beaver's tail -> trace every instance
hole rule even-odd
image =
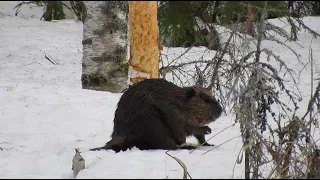
[[[113,150],[117,153],[121,151],[121,150],[124,151],[131,147],[128,146],[128,143],[126,143],[126,138],[122,137],[119,137],[117,136],[113,138],[104,146],[102,147],[93,148],[89,150],[91,151],[95,151],[105,149],[103,150],[108,150],[112,149]]]

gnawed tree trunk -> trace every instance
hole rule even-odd
[[[128,3],[127,1],[84,1],[87,8],[87,18],[83,25],[84,29],[83,42],[82,40],[83,48],[82,77],[81,76],[82,84],[82,88],[86,89],[99,90],[113,92],[120,92],[127,87],[127,76],[128,72],[127,53],[127,25]]]
[[[129,81],[129,85],[132,85],[144,79],[155,78],[159,77],[159,34],[157,16],[158,1],[130,1],[129,4],[130,42],[130,48],[129,71],[128,75]]]

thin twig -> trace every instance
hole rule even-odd
[[[232,124],[222,130],[208,139],[200,145],[198,147],[202,146],[203,144],[208,143],[206,142],[213,138],[227,129],[235,125],[236,123],[236,122]],[[194,149],[190,151],[189,154],[190,154],[196,150],[197,149]]]
[[[242,136],[240,135],[235,137],[231,139],[229,139],[229,140],[224,142],[224,143],[219,144],[218,146],[213,146],[215,147],[207,151],[202,154],[203,155],[213,150],[226,143],[232,141],[232,140],[237,138]]]
[[[178,162],[181,167],[182,167],[184,172],[183,175],[183,179],[187,179],[187,174],[191,180],[192,178],[188,172],[187,169],[186,165],[179,159],[173,156],[168,153],[170,150],[169,150],[165,152],[166,154]]]
[[[51,62],[52,64],[57,65],[48,57],[45,53],[45,58]]]
[[[60,64],[50,56],[49,57],[48,53],[44,52],[43,50],[39,49],[41,51],[45,54],[45,58],[53,64],[55,65]]]

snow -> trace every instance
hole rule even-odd
[[[22,9],[19,16],[15,17],[13,7],[19,2],[9,1],[0,1],[0,134],[0,178],[72,178],[72,159],[75,154],[75,148],[79,147],[87,168],[79,172],[78,178],[182,178],[183,171],[179,164],[173,159],[166,155],[164,150],[141,151],[136,148],[116,154],[112,151],[89,151],[90,148],[100,146],[109,141],[113,126],[114,112],[121,93],[114,93],[86,90],[81,88],[82,39],[83,33],[82,23],[71,20],[65,20],[49,22],[39,21],[43,9],[34,7],[31,11],[26,7]],[[211,147],[203,147],[191,153],[187,150],[172,151],[168,153],[180,159],[185,163],[192,178],[232,178],[234,165],[242,145],[240,137],[235,139],[216,148],[203,155]],[[319,59],[320,53],[320,39],[314,39],[306,32],[301,32],[298,41],[301,47],[292,42],[288,42],[301,56],[301,61],[308,63],[310,45],[313,49],[314,60]],[[299,86],[302,90],[304,99],[302,103],[305,110],[310,96],[310,67],[304,67]],[[239,127],[235,125],[211,139],[209,143],[218,145],[240,135]],[[211,124],[212,134],[207,136],[209,138],[232,124],[234,118],[232,114],[228,114]],[[291,61],[294,55],[287,49],[282,49],[272,41],[263,45],[281,53],[283,59],[296,69],[301,70],[301,65]],[[306,17],[304,22],[319,33],[320,17]],[[191,49],[187,56],[183,56],[185,61],[200,59],[198,51],[205,51],[202,47]],[[185,48],[165,48],[164,53],[169,54],[168,58],[177,57]],[[244,178],[243,163],[235,166],[234,178]],[[59,63],[54,65],[44,57],[49,56]],[[196,143],[195,138],[189,137],[187,142]],[[282,24],[277,20],[272,20],[273,23]],[[320,74],[314,77],[319,78]]]
[[[34,18],[39,19],[42,17],[43,13],[43,7],[38,7],[36,6],[31,4],[27,5],[22,5],[19,9],[15,9],[15,6],[22,2],[27,2],[25,1],[0,1],[0,17],[7,16],[15,16],[16,11],[17,13],[17,17],[19,17],[25,19]]]

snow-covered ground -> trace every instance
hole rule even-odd
[[[136,148],[116,154],[112,151],[88,151],[88,149],[102,145],[108,141],[112,132],[114,111],[121,94],[95,91],[81,89],[81,78],[82,38],[83,32],[82,23],[69,20],[46,22],[40,21],[38,15],[42,13],[41,9],[32,10],[22,9],[20,17],[14,17],[15,10],[11,9],[18,3],[0,1],[0,8],[0,165],[0,178],[72,178],[72,159],[75,153],[75,148],[79,147],[86,162],[86,168],[80,172],[77,178],[182,178],[183,172],[179,164],[162,150],[140,151]],[[179,158],[185,163],[192,178],[231,178],[236,159],[242,145],[240,137],[229,142],[207,153],[203,154],[209,147],[203,147],[190,154],[188,150],[171,151],[170,154]],[[208,142],[217,145],[240,135],[238,126],[229,128],[210,140]],[[232,124],[235,117],[223,115],[220,119],[210,125],[213,131],[211,135],[207,135],[207,139]],[[297,48],[297,52],[301,54],[303,61],[308,62],[308,51],[312,37],[306,32],[301,32],[299,43],[303,47]],[[288,62],[292,59],[293,54],[286,49],[275,49],[280,46],[273,44],[268,45],[283,54],[282,58]],[[314,59],[319,59],[320,53],[320,39],[314,39],[312,44]],[[304,72],[307,78],[302,78],[300,86],[302,90],[310,87],[309,70],[307,66]],[[313,30],[320,31],[317,27],[320,23],[320,17],[305,18]],[[234,178],[243,178],[243,165],[235,165]],[[44,57],[49,56],[58,62],[55,66]],[[178,54],[181,48],[171,48],[169,53]],[[302,92],[305,98],[310,98],[310,89]],[[195,138],[189,138],[189,142],[196,142]],[[299,71],[302,67],[296,66]]]

